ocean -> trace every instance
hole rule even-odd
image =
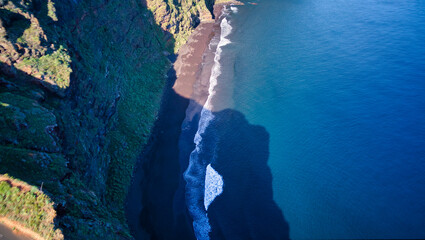
[[[417,0],[333,0],[262,0],[240,6],[228,7],[221,23],[221,34],[212,40],[209,48],[216,48],[207,100],[202,111],[188,166],[184,173],[186,204],[192,217],[195,234],[198,239],[298,239],[425,238],[425,1]]]

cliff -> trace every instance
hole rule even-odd
[[[52,224],[54,229],[62,231],[66,239],[131,239],[123,212],[123,203],[135,162],[148,138],[157,114],[167,71],[171,64],[166,56],[178,50],[199,22],[213,19],[210,10],[214,2],[205,0],[184,0],[176,1],[154,0],[141,1],[131,0],[0,0],[0,174],[6,173],[31,185],[50,198],[57,216]],[[7,203],[11,187],[5,186],[0,193],[0,202]],[[31,226],[26,218],[15,217],[24,225]],[[47,238],[61,239],[61,234],[46,234]],[[40,228],[33,230],[42,235]]]

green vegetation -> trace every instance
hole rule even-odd
[[[49,152],[59,152],[60,149],[57,142],[57,138],[52,131],[56,124],[56,117],[52,112],[42,106],[36,101],[30,98],[5,92],[6,93],[0,93],[0,115],[0,125],[3,126],[0,130],[0,143],[10,146],[32,149]]]
[[[17,37],[17,42],[21,44],[25,45],[31,48],[38,49],[41,44],[41,40],[42,34],[43,34],[41,30],[37,25],[36,23],[31,23],[30,27],[24,30],[23,34],[18,39]]]
[[[58,86],[58,89],[63,89],[68,87],[70,82],[70,74],[72,70],[70,66],[71,62],[71,58],[69,53],[63,45],[57,43],[57,39],[61,37],[58,33],[47,37],[46,33],[54,33],[56,29],[53,23],[58,21],[56,14],[56,9],[53,0],[47,0],[37,1],[29,0],[27,1],[5,1],[0,8],[1,15],[0,20],[0,50],[1,48],[0,60],[14,66],[18,69],[36,78],[41,82],[45,82],[52,85],[51,89],[55,89],[53,86]],[[34,9],[40,10],[33,12]],[[59,45],[59,48],[54,47]]]
[[[54,6],[54,2],[52,0],[48,0],[48,16],[54,21],[58,21],[58,19],[56,15],[56,8]]]
[[[1,165],[0,168],[0,172],[6,172],[22,179],[26,179],[26,181],[32,184],[40,184],[43,182],[52,181],[56,181],[66,173],[65,163],[66,164],[65,159],[59,154],[51,154],[25,149],[0,146],[0,151],[2,154],[0,158]]]
[[[46,239],[63,239],[63,235],[59,229],[55,229],[53,220],[54,220],[56,214],[51,199],[36,188],[18,180],[11,178],[6,175],[0,175],[0,216],[6,217],[11,220],[15,221],[39,234]]]
[[[204,0],[198,0],[182,1],[178,3],[174,1],[160,0],[148,0],[147,3],[148,8],[153,14],[156,22],[162,29],[172,35],[172,43],[169,42],[172,46],[174,52],[177,52],[180,47],[184,44],[197,25],[202,21],[208,21],[212,20],[212,4],[207,2]]]
[[[49,83],[53,83],[57,85],[61,88],[65,88],[69,86],[70,80],[70,75],[72,71],[70,67],[71,59],[66,50],[65,50],[62,45],[59,48],[59,49],[50,54],[45,55],[39,58],[25,58],[22,62],[17,64],[16,66],[18,69],[22,69],[28,66],[35,70],[31,72],[34,77],[38,78],[42,78]]]

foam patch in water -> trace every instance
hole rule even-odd
[[[212,169],[211,164],[209,164],[206,170],[205,185],[204,202],[205,210],[208,210],[209,205],[213,202],[213,200],[223,192],[223,179],[221,175],[213,168]]]

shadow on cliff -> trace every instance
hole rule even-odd
[[[189,99],[181,97],[172,89],[176,79],[176,72],[172,67],[168,73],[168,80],[165,88],[158,120],[156,122],[148,143],[142,155],[133,175],[133,183],[130,187],[127,197],[126,215],[130,229],[136,240],[149,238],[154,239],[194,239],[194,237],[191,220],[185,206],[183,201],[178,208],[184,209],[182,214],[176,215],[173,208],[173,200],[181,179],[181,168],[179,162],[179,137],[181,133],[181,125],[185,117],[185,110],[189,103]],[[177,56],[173,55],[169,58],[173,63]]]
[[[60,88],[46,81],[43,81],[28,74],[27,73],[7,64],[0,62],[0,79],[0,92],[21,92],[21,90],[27,88],[40,91],[41,95],[39,95],[35,98],[40,102],[44,102],[48,97],[63,98],[63,93],[55,90]]]
[[[0,94],[9,93],[19,95],[38,102],[41,106],[45,107],[44,103],[50,99],[58,97],[56,93],[49,88],[49,83],[41,84],[40,80],[22,71],[8,65],[4,63],[0,62]],[[0,164],[0,174],[7,174],[12,177],[19,179],[27,183],[37,187],[41,187],[44,193],[52,197],[55,191],[54,187],[45,185],[43,189],[43,183],[52,182],[62,182],[63,178],[51,169],[52,166],[47,167],[40,164],[37,168],[29,162],[28,165],[17,162],[11,164],[6,161]],[[40,155],[50,156],[47,154],[58,154],[58,152],[45,149],[43,150],[38,146],[35,145],[24,148],[29,151],[28,154],[35,157],[34,152],[39,153]],[[18,142],[8,140],[6,136],[0,136],[0,146],[14,148],[21,150]],[[59,205],[55,205],[55,209],[58,217],[54,219],[54,229],[64,228],[59,224],[59,218],[65,213],[60,209]],[[55,126],[50,133],[52,140],[58,141],[59,130]],[[5,124],[4,128],[14,129],[15,125],[9,125]],[[39,122],[29,121],[28,125],[37,124]],[[4,124],[4,118],[8,116],[1,116],[0,119]],[[22,236],[18,239],[31,239]],[[28,127],[26,124],[21,126],[24,129]],[[0,153],[0,157],[9,157],[2,155],[5,153]],[[24,141],[29,139],[18,139]],[[70,174],[67,170],[65,174]]]
[[[223,193],[213,201],[208,210],[208,216],[211,228],[210,239],[289,239],[289,226],[277,204],[273,201],[272,178],[271,171],[267,164],[269,153],[269,135],[264,127],[250,124],[241,112],[229,109],[217,112],[213,112],[214,119],[202,135],[203,139],[203,156],[198,164],[205,172],[205,167],[211,162],[212,167],[223,177],[224,184]],[[193,226],[194,217],[188,210],[186,199],[191,194],[196,194],[197,207],[201,212],[205,211],[203,199],[204,179],[200,181],[196,187],[198,193],[188,193],[183,175],[188,166],[191,152],[195,149],[194,137],[198,127],[202,107],[196,101],[182,97],[172,89],[176,78],[176,72],[172,68],[169,73],[169,78],[159,116],[147,147],[135,172],[135,178],[127,199],[127,218],[134,237],[138,239],[196,239]],[[136,204],[141,199],[141,207]],[[211,154],[216,156],[210,159]],[[190,119],[185,115],[190,114]]]
[[[27,19],[23,16],[19,14],[11,12],[11,11],[3,9],[0,9],[0,20],[3,22],[4,26],[7,30],[7,35],[9,38],[11,42],[16,43],[19,37],[21,37],[26,29],[30,27],[31,23],[30,20]]]

